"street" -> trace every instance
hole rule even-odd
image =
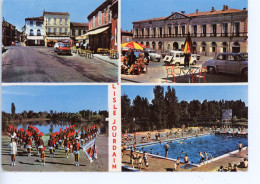
[[[118,67],[114,64],[97,58],[89,59],[85,57],[74,54],[72,55],[59,55],[53,51],[53,47],[40,47],[35,46],[25,47],[19,43],[15,46],[6,47],[7,51],[3,53],[2,58],[2,82],[47,82],[118,82]]]
[[[165,65],[162,60],[160,62],[152,61],[150,61],[148,68],[148,72],[147,74],[144,68],[145,73],[138,75],[121,74],[121,79],[123,83],[166,83],[167,75],[166,69]],[[221,83],[240,82],[245,82],[240,76],[229,74],[220,73],[210,74],[206,73],[206,82],[209,83]],[[187,76],[184,81],[184,79],[183,74],[180,74],[180,70],[179,69],[175,69],[175,82],[178,83],[188,83]],[[198,61],[197,62],[194,66],[199,67],[201,67],[202,63],[207,60],[211,59],[213,57],[201,56],[200,60]],[[173,83],[173,76],[169,76],[167,83]],[[183,68],[183,65],[179,66]],[[199,82],[197,81],[193,81],[197,83]],[[201,82],[204,83],[203,79]]]

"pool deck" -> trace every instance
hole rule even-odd
[[[174,170],[175,160],[173,159],[165,159],[165,157],[162,157],[154,155],[148,155],[149,171],[152,172],[216,172],[219,168],[220,166],[224,166],[224,168],[228,166],[228,163],[235,164],[239,165],[241,161],[245,158],[248,158],[248,148],[244,148],[241,153],[237,151],[232,152],[222,156],[215,158],[208,163],[204,165],[200,165],[199,167],[194,165],[180,163],[180,168],[176,171]],[[131,164],[130,163],[130,152],[128,149],[122,159],[122,170],[133,171],[138,171],[136,163],[134,166],[134,170],[131,169],[133,169]],[[167,140],[165,133],[161,133],[162,137],[162,142],[173,140],[186,138],[195,136],[195,134],[193,133],[187,133],[182,136],[180,135],[170,135]],[[137,137],[136,144],[137,142],[137,147],[143,145],[147,144],[147,142],[141,141],[144,134],[138,134],[137,132]],[[154,139],[154,133],[152,133],[151,140],[151,144],[158,142]],[[198,136],[201,136],[206,135],[211,133],[213,132],[205,131],[203,133]],[[248,170],[248,168],[238,168],[239,172]],[[144,170],[144,165],[143,164],[142,167],[141,171],[148,172]],[[222,132],[223,134],[227,132]],[[244,131],[243,133],[240,134],[244,134]]]

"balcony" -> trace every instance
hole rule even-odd
[[[68,36],[69,34],[69,32],[65,33],[67,32],[58,32],[60,33],[54,32],[47,32],[46,35],[49,36]]]
[[[248,36],[248,33],[246,32],[242,32],[238,33],[193,33],[192,32],[191,37],[244,37]],[[138,39],[147,38],[174,38],[185,37],[188,35],[186,34],[164,34],[160,35],[133,35],[133,38],[140,38]]]

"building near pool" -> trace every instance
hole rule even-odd
[[[92,50],[96,51],[98,48],[109,49],[117,50],[118,40],[117,36],[118,37],[117,33],[118,25],[117,21],[118,19],[118,0],[105,0],[102,4],[95,9],[92,13],[88,15],[89,26],[89,30],[86,34],[81,36],[89,37],[89,45]]]
[[[45,39],[45,46],[48,46],[48,43],[51,43],[61,41],[65,41],[70,39],[70,14],[67,12],[49,12],[45,11],[43,12],[44,22],[44,29],[46,34]]]
[[[44,36],[45,35],[44,26],[43,22],[44,20],[43,16],[39,16],[41,17],[37,17],[25,18],[25,25],[24,29],[25,33],[25,42],[27,46],[43,46],[45,45]]]
[[[207,56],[214,56],[218,53],[225,52],[248,52],[248,12],[246,8],[242,9],[230,9],[228,6],[224,5],[222,10],[215,10],[214,6],[210,11],[200,12],[197,8],[196,12],[187,14],[184,11],[180,12],[172,12],[172,14],[166,17],[155,18],[133,22],[133,40],[154,49],[159,52],[164,52],[167,50],[177,50],[182,49],[186,37],[189,31],[190,32],[195,53]]]

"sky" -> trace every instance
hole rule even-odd
[[[214,101],[225,100],[240,100],[244,101],[247,106],[248,104],[248,86],[246,85],[227,85],[225,86],[170,86],[175,89],[178,100],[180,102],[183,100],[189,102],[193,100],[200,100],[198,101],[202,102],[205,100],[209,101],[216,100]],[[153,90],[154,86],[135,86],[131,85],[128,86],[122,85],[121,90],[122,95],[126,94],[132,101],[137,95],[138,95],[142,97],[146,97],[149,101],[150,102],[154,97]],[[164,92],[167,91],[167,86],[164,86],[165,89]]]
[[[223,9],[223,5],[227,5],[231,8],[239,9],[248,8],[248,0],[121,0],[121,17],[122,15],[121,23],[122,29],[130,31],[133,27],[132,22],[142,20],[153,18],[164,17],[171,15],[172,12],[176,12],[185,11],[185,13],[195,13],[197,8],[200,11],[210,11],[213,6],[217,10]]]
[[[88,22],[87,17],[93,11],[106,0],[0,0],[1,2],[3,1],[2,16],[9,22],[15,26],[17,26],[17,28],[20,32],[25,23],[25,18],[30,17],[35,17],[42,16],[43,10],[47,11],[68,12],[70,13],[71,22],[79,22],[86,23]]]
[[[59,112],[77,112],[81,110],[90,110],[94,111],[103,110],[108,110],[108,89],[107,85],[88,85],[90,86],[82,85],[77,86],[71,85],[73,86],[2,86],[2,111],[10,113],[11,111],[11,103],[13,102],[16,108],[16,112],[19,113],[25,110],[27,111],[32,110],[35,112],[44,111],[48,111],[53,110]]]

